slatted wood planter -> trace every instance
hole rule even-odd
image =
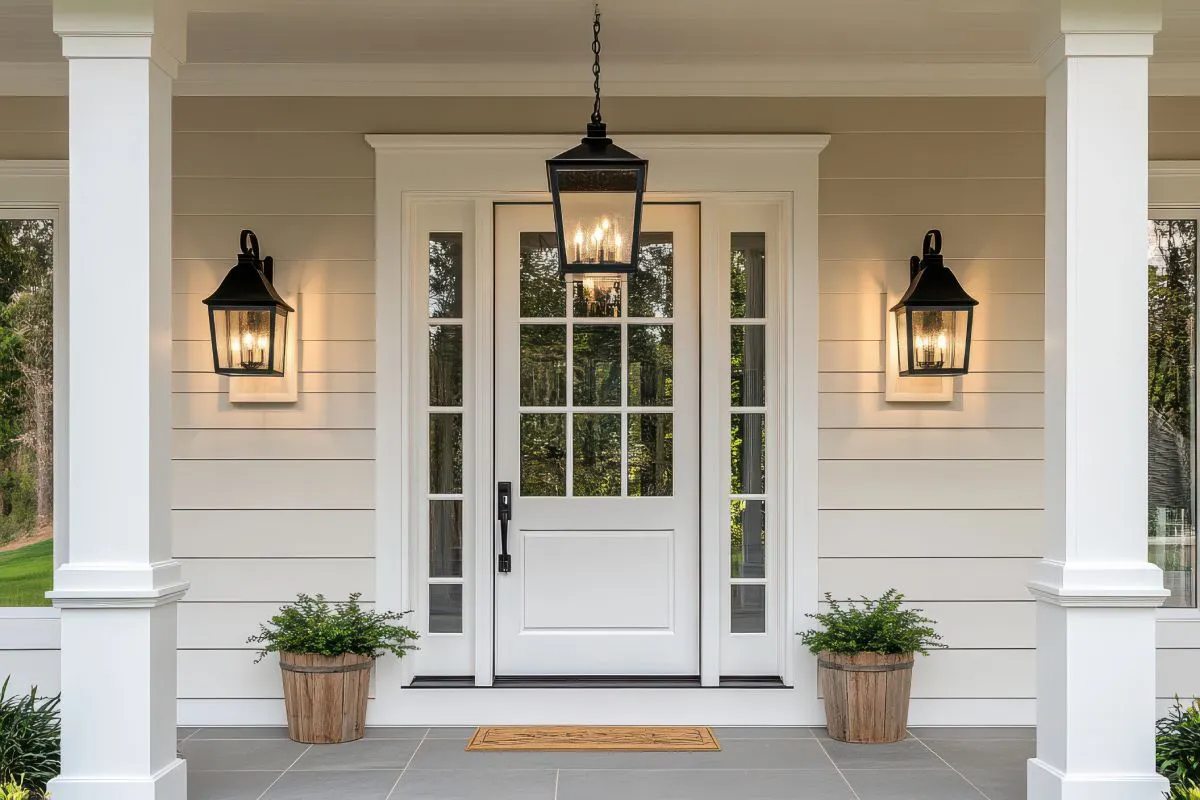
[[[371,671],[374,661],[372,657],[350,654],[334,657],[300,653],[282,652],[280,656],[289,738],[298,742],[314,744],[328,744],[354,741],[363,737]]]
[[[901,741],[906,735],[914,654],[889,655],[872,653],[838,654],[823,651],[818,658],[820,687],[824,700],[829,736],[836,740],[858,743],[883,743]]]

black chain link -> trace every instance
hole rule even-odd
[[[600,85],[600,56],[601,46],[599,37],[601,28],[599,7],[597,2],[594,9],[593,38],[592,50],[594,54],[594,63],[593,67],[595,99],[593,112],[591,116],[592,123],[597,124],[602,123],[601,112]]]

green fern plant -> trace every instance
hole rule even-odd
[[[412,643],[420,634],[397,623],[408,613],[370,611],[364,609],[357,603],[362,593],[354,593],[347,602],[329,603],[321,593],[314,596],[300,594],[294,604],[281,607],[278,614],[260,627],[260,632],[248,638],[248,642],[262,645],[255,663],[260,662],[269,652],[291,652],[333,656],[349,654],[377,657],[389,652],[399,657],[416,648]]]
[[[1172,800],[1200,800],[1200,753],[1200,700],[1195,700],[1184,706],[1176,696],[1174,704],[1165,717],[1157,721],[1156,729],[1156,761],[1158,772],[1170,780]]]
[[[22,800],[21,792],[25,792],[28,799],[42,797],[48,782],[59,774],[61,754],[60,735],[59,696],[47,697],[39,696],[35,687],[28,694],[8,695],[9,678],[0,685],[0,785],[8,796],[0,792],[0,800]]]
[[[822,628],[814,628],[800,634],[801,640],[814,655],[824,651],[841,654],[866,652],[884,654],[928,653],[929,649],[945,647],[933,626],[934,621],[922,615],[920,609],[903,608],[904,596],[895,589],[890,589],[877,599],[862,597],[860,601],[841,603],[825,593],[825,599],[829,607],[828,612],[805,615],[821,624]]]

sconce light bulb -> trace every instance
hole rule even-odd
[[[601,228],[606,231],[610,228],[610,223],[607,217],[602,218],[601,224]]]
[[[577,245],[582,245],[584,242],[584,235],[581,227],[577,229],[574,239],[574,243]]]

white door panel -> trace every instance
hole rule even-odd
[[[550,205],[497,205],[495,223],[495,381],[496,481],[512,481],[514,494],[508,542],[514,571],[495,576],[496,674],[501,675],[696,675],[699,671],[699,348],[698,209],[696,205],[647,205],[642,228],[642,265],[637,276],[588,294],[575,276],[559,278]]]

